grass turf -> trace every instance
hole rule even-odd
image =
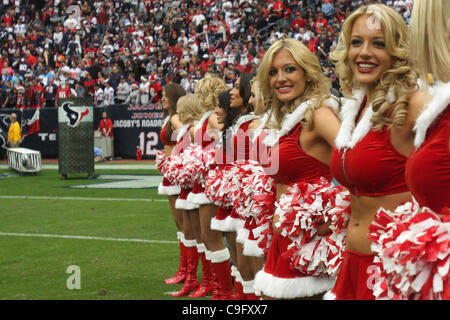
[[[166,286],[162,280],[173,275],[177,271],[179,250],[176,238],[176,229],[165,197],[157,195],[157,189],[71,189],[71,185],[96,183],[96,180],[88,180],[86,175],[80,175],[64,181],[56,170],[43,170],[35,176],[29,175],[20,175],[8,169],[2,169],[0,175],[10,177],[0,178],[0,196],[12,196],[12,198],[4,197],[0,199],[0,233],[47,234],[56,235],[84,236],[171,241],[167,243],[150,243],[32,237],[8,235],[0,235],[0,299],[55,299],[62,300],[131,299],[135,300],[148,299],[159,300],[174,299],[168,293],[179,289],[182,285]],[[70,265],[78,266],[81,272],[80,277],[81,289],[67,289],[66,282],[71,275],[65,272]],[[96,170],[96,174],[158,174],[155,170],[106,170]],[[153,202],[136,201],[80,200],[54,199],[61,197],[141,199],[158,199]],[[51,199],[13,198],[17,196],[38,197],[54,197]],[[199,281],[201,264],[199,264]]]

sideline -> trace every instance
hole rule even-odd
[[[150,164],[95,164],[95,169],[108,170],[152,170],[156,169],[156,164],[152,164],[148,163]],[[54,170],[58,169],[58,164],[42,164],[41,167],[44,170]],[[8,164],[2,163],[0,163],[0,169],[9,169]]]
[[[150,243],[165,244],[178,244],[178,241],[160,240],[136,239],[118,238],[104,237],[86,236],[64,235],[40,234],[16,233],[12,233],[0,232],[0,236],[7,236],[26,237],[30,237],[53,238],[71,239],[86,240],[99,240],[108,241],[131,242]]]

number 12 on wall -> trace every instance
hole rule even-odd
[[[140,132],[139,136],[139,146],[142,151],[142,154],[146,156],[154,156],[159,152],[156,148],[158,144],[159,140],[158,134],[155,132]]]

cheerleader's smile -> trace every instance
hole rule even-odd
[[[306,86],[306,78],[303,70],[294,59],[288,50],[282,49],[273,56],[272,66],[269,72],[269,81],[270,85],[273,89],[276,96],[281,102],[286,103],[300,96],[304,93]]]
[[[365,15],[358,18],[354,23],[352,30],[348,57],[352,71],[357,81],[362,84],[371,85],[379,81],[384,73],[391,68],[392,62],[392,58],[386,47],[385,36],[383,29],[380,27],[376,29],[374,22],[368,19],[372,18]]]

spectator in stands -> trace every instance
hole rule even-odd
[[[124,76],[122,75],[120,78],[120,83],[118,84],[117,91],[116,102],[119,104],[124,104],[127,99],[130,92],[130,87],[126,80]]]
[[[55,105],[58,106],[58,101],[61,99],[66,99],[71,97],[72,95],[71,89],[70,88],[65,81],[62,81],[60,85],[57,90],[55,100]]]
[[[142,105],[147,105],[149,102],[149,84],[146,76],[142,75],[140,78],[141,82],[139,88],[139,103]]]
[[[111,105],[115,103],[114,98],[114,89],[111,87],[108,79],[107,78],[104,82],[103,99],[103,104],[105,107],[109,107]]]
[[[97,107],[103,107],[104,103],[104,93],[102,87],[98,84],[100,83],[95,83],[94,88],[94,106]]]
[[[8,132],[7,145],[11,148],[19,147],[20,142],[21,138],[21,132],[20,125],[17,120],[17,114],[15,113],[11,113],[10,118],[10,124]]]
[[[131,86],[131,90],[125,102],[125,104],[129,104],[134,105],[139,103],[139,95],[138,84],[136,83],[132,83]]]

